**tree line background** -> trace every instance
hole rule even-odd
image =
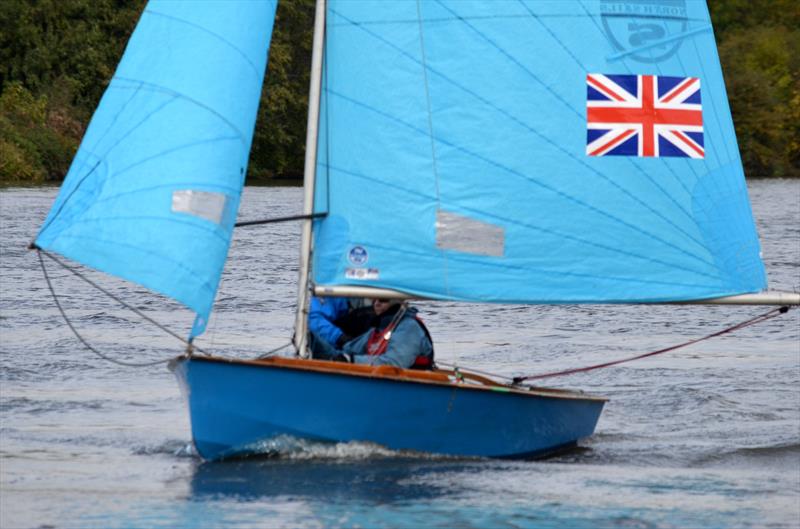
[[[64,177],[92,113],[112,75],[146,0],[0,0],[0,184],[31,184],[60,181]],[[750,176],[800,176],[800,2],[796,0],[708,0],[746,174]],[[248,183],[261,183],[276,179],[301,179],[303,169],[307,97],[314,8],[314,0],[280,0],[248,173]]]

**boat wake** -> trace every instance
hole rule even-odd
[[[423,460],[466,459],[463,457],[458,457],[403,450],[392,450],[375,443],[355,441],[335,443],[305,439],[287,435],[282,435],[247,446],[248,457],[265,457],[289,460],[322,460],[348,462],[372,459],[416,459]]]

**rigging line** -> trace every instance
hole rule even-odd
[[[466,148],[438,137],[439,141],[468,155],[482,160],[567,199],[600,215],[608,218],[663,244],[713,269],[716,265],[700,256],[690,252],[648,232],[648,231],[617,217],[610,213],[599,209],[554,187],[541,182],[523,173],[511,169],[471,151]],[[433,68],[429,68],[430,72],[439,76],[447,82],[475,98],[485,105],[499,112],[512,121],[518,124],[543,141],[567,156],[587,170],[597,175],[610,184],[616,185],[605,175],[582,159],[576,156],[564,147],[513,115],[508,113],[479,94],[460,84]],[[418,132],[428,135],[414,126],[410,125],[395,117],[380,111],[366,104],[362,101],[331,91],[331,93],[381,115],[385,116]],[[389,46],[416,63],[420,62],[415,57],[379,35],[366,29],[344,16],[338,15],[371,36]],[[648,209],[659,216],[658,212]]]
[[[658,350],[628,358],[603,363],[589,366],[535,375],[518,376],[513,378],[513,383],[518,384],[526,380],[531,380],[562,376],[604,368],[673,351],[685,347],[753,325],[763,322],[788,312],[789,308],[787,305],[782,307],[776,308],[750,319],[711,334],[679,344]]]
[[[257,359],[264,359],[275,355],[279,351],[293,345],[293,340],[290,341],[276,348],[261,354],[255,358]]]
[[[464,373],[471,373],[483,375],[511,381],[513,381],[513,377],[511,377],[490,372],[471,368],[467,369],[460,367],[456,364],[446,363],[448,362],[442,362],[437,360],[436,363],[438,365],[444,366],[456,369]]]
[[[148,257],[153,257],[177,267],[195,276],[199,275],[195,271],[187,265],[174,259],[159,254],[134,245],[126,244],[122,243],[117,240],[97,238],[93,237],[66,235],[60,237],[60,242],[67,240],[81,241],[85,240],[112,245],[123,248],[136,251]],[[201,280],[200,287],[211,292],[216,292],[216,286],[212,285],[208,280]],[[227,245],[227,241],[224,243]]]
[[[235,223],[233,227],[241,227],[274,223],[298,220],[311,220],[319,218],[323,218],[327,216],[328,212],[321,212],[319,213],[315,213],[308,215],[298,215],[257,220],[249,221],[243,221]]]
[[[43,254],[84,281],[145,320],[151,323],[161,330],[177,339],[194,350],[210,356],[211,354],[193,344],[189,341],[153,319],[97,284],[77,270],[63,262],[47,251],[33,244],[28,248],[37,250],[38,258],[43,261],[40,254]],[[57,298],[51,288],[54,298],[66,321],[80,339],[80,336],[71,324],[62,310]],[[87,345],[92,350],[96,352],[94,349]],[[44,265],[42,265],[45,271]]]
[[[427,121],[429,132],[433,170],[435,182],[436,196],[438,207],[441,208],[440,187],[437,158],[436,153],[432,114],[430,88],[428,76],[428,71],[427,59],[425,49],[424,35],[420,1],[421,0],[417,0],[416,5],[417,9],[418,21],[422,71],[423,75],[426,101]]]
[[[437,210],[441,210],[440,178],[439,177],[432,112],[430,89],[428,74],[427,56],[425,52],[424,31],[421,9],[421,0],[417,0],[416,7],[418,22],[421,58],[426,100],[427,120],[430,141],[433,173],[435,186]],[[444,292],[450,294],[449,280],[448,253],[442,248],[441,253],[443,260],[443,270]]]
[[[36,248],[39,261],[49,290],[62,317],[78,340],[88,349],[101,358],[116,364],[128,367],[148,367],[169,362],[170,358],[151,362],[141,363],[131,363],[122,361],[109,357],[91,346],[75,328],[67,316],[53,288],[41,254],[43,253],[47,254],[38,248]]]

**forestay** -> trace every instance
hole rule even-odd
[[[56,201],[36,240],[36,244],[99,270],[130,280],[180,301],[198,314],[192,336],[204,331],[227,254],[244,179],[263,80],[276,6],[275,0],[182,2],[152,0],[147,6],[82,141]]]
[[[498,302],[627,302],[702,299],[763,290],[766,280],[706,2],[675,0],[474,1],[460,0],[401,1],[329,0],[315,210],[329,215],[314,223],[313,281],[319,286],[355,285],[398,290],[421,297]]]

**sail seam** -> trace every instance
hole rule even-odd
[[[496,110],[566,155],[573,160],[638,202],[650,211],[672,225],[670,221],[634,197],[626,190],[588,164],[522,121],[493,104],[478,94],[462,86],[435,69],[428,67],[430,72],[436,74],[452,85],[471,95],[486,105]],[[502,168],[548,190],[593,210],[600,212],[576,198],[570,195],[540,182],[528,176],[506,168],[498,163],[471,152],[464,148],[449,142],[441,138],[436,138],[440,141],[465,153]],[[692,253],[677,247],[608,213],[599,212],[605,216],[647,235],[705,264],[713,266],[713,264]],[[420,132],[417,128],[407,124],[399,119],[379,111],[362,102],[332,91],[332,93],[389,118]],[[379,36],[365,29],[361,29],[415,62],[420,62],[405,51]],[[700,242],[676,227],[685,237],[704,248]],[[341,16],[348,21],[347,17]]]
[[[37,238],[38,240],[60,215],[66,205],[81,186],[88,177],[96,170],[98,166],[105,162],[101,157],[91,168],[77,183],[61,203],[57,211],[51,216],[49,220],[40,230]]]
[[[631,165],[632,165],[653,185],[681,212],[691,221],[697,225],[689,211],[682,205],[640,166],[635,159],[625,157]],[[530,16],[537,20],[541,25],[551,36],[556,43],[584,70],[588,72],[588,68],[572,53],[546,24],[541,19],[541,15],[536,13],[522,0],[518,0],[530,14]],[[669,164],[664,165],[690,198],[692,193],[678,176],[673,167]],[[672,222],[668,221],[674,227],[698,244],[702,245],[699,241]],[[586,9],[582,2],[579,2],[587,16],[602,34],[601,30],[592,16]],[[630,72],[630,68],[625,64],[626,71]],[[607,176],[605,180],[610,181]]]
[[[230,193],[232,196],[239,197],[239,190],[233,187],[224,186],[217,184],[212,185],[208,184],[199,185],[195,182],[174,182],[174,183],[150,186],[106,196],[93,202],[94,205],[100,204],[122,197],[141,193],[158,189],[178,189],[182,187],[187,187],[202,188],[202,190],[211,190],[220,191],[224,193]]]
[[[167,222],[188,225],[211,234],[226,244],[229,240],[219,234],[219,229],[209,227],[175,217],[175,215],[171,214],[167,216],[159,216],[153,215],[147,216],[141,215],[121,216],[97,218],[84,218],[73,221],[74,226],[82,224],[103,223],[112,221],[127,220],[140,220],[145,221],[152,220],[156,220],[160,222]],[[62,238],[79,238],[87,240],[94,240],[105,243],[110,241],[85,236],[79,237],[67,234]],[[205,222],[212,223],[214,222],[206,219]],[[133,248],[137,248],[130,245],[125,245]],[[114,241],[113,244],[118,244]]]
[[[238,140],[239,138],[235,136],[221,136],[214,138],[210,138],[206,140],[197,141],[176,146],[166,150],[156,153],[151,156],[144,158],[142,158],[127,166],[115,171],[115,175],[120,175],[138,166],[156,158],[162,156],[175,153],[183,150],[202,145],[233,140],[234,141]]]
[[[479,15],[457,16],[448,17],[440,16],[426,19],[426,23],[432,24],[447,23],[457,20],[473,20],[477,21],[492,20],[517,20],[527,18],[527,15],[507,14],[509,15]],[[332,27],[343,27],[355,25],[372,26],[403,24],[417,24],[417,19],[371,20],[366,20],[350,21],[345,17],[341,17],[348,21],[341,23],[333,23],[329,25]],[[583,19],[587,17],[581,15],[567,14],[544,14],[539,16],[543,18],[555,20]],[[650,16],[642,14],[637,14],[637,18],[646,18],[669,19],[678,18],[669,16],[657,15]],[[702,19],[687,18],[680,17],[680,20],[706,22]],[[337,17],[342,15],[331,10]]]
[[[540,232],[550,234],[586,245],[606,250],[620,254],[641,259],[649,262],[653,262],[673,269],[687,271],[718,280],[717,276],[700,271],[688,268],[619,249],[559,232],[520,222],[512,219],[508,219],[470,208],[462,206],[459,209],[487,217],[513,225],[525,227]],[[331,166],[332,169],[388,187],[415,195],[420,196],[428,197],[428,195],[404,188],[398,185],[389,183],[339,167]],[[703,263],[709,266],[713,267],[713,263]]]
[[[212,36],[239,54],[250,67],[257,80],[260,77],[258,68],[243,51],[228,40],[207,28],[180,18],[155,11],[151,9],[146,9],[143,14],[148,14],[164,18],[165,19],[180,23],[199,30],[207,34]]]
[[[533,72],[513,56],[473,25],[466,21],[439,0],[436,0],[441,6],[449,11],[474,32],[491,45],[498,51],[527,74],[554,97],[574,113],[579,119],[584,120],[585,116],[556,93]],[[633,200],[653,213],[682,233],[697,244],[701,244],[695,238],[662,214],[654,209],[637,197],[605,175],[587,165],[585,165],[617,189]],[[516,119],[513,120],[520,123],[532,132],[544,138],[538,131]],[[505,114],[505,112],[486,100],[485,103]],[[563,152],[576,159],[571,153],[554,144]],[[687,211],[679,207],[682,212],[691,218]],[[536,15],[528,10],[531,17],[536,19]],[[526,5],[522,4],[526,9]],[[579,61],[579,65],[583,66]],[[647,176],[645,172],[641,172]]]
[[[504,166],[498,162],[491,160],[458,145],[452,143],[442,138],[437,138],[440,142],[462,152],[530,182],[546,190],[556,194],[581,206],[597,214],[619,223],[632,230],[658,241],[668,247],[672,248],[677,251],[708,266],[715,267],[714,263],[708,261],[638,227],[586,203],[574,197],[515,170]],[[385,117],[417,132],[426,133],[400,119],[380,111],[362,102],[336,92],[330,92],[335,95]],[[591,167],[576,159],[587,168]]]
[[[99,156],[94,154],[88,148],[84,151],[89,155],[97,157],[97,162],[91,168],[76,184],[70,192],[64,199],[59,206],[58,210],[50,217],[50,219],[40,230],[37,238],[41,236],[45,231],[59,216],[65,206],[76,192],[86,180],[97,168],[102,163],[106,163],[104,156]],[[125,102],[119,110],[114,116],[109,125],[100,137],[95,143],[95,145],[99,144],[108,134],[113,127],[119,117],[135,97],[141,87],[141,82],[135,90]],[[75,161],[79,155],[84,150],[79,147],[77,154],[76,152]],[[110,90],[111,84],[108,85]]]
[[[159,92],[170,95],[177,99],[183,100],[195,105],[211,113],[232,129],[239,138],[244,147],[248,147],[246,140],[245,142],[246,135],[235,125],[221,114],[212,108],[194,99],[176,91],[156,84],[139,80],[115,76],[112,81],[116,80],[130,82],[138,82],[145,89],[152,92]],[[130,88],[123,86],[115,86],[111,85],[108,87],[122,90]]]
[[[642,169],[638,163],[632,158],[628,158],[628,161],[650,180],[664,195],[669,200],[693,222],[696,224],[695,220],[689,212],[679,204],[671,194],[667,192]],[[671,164],[665,164],[664,166],[672,175],[674,179],[683,189],[690,198],[693,193],[675,171]],[[603,36],[604,32],[595,19],[595,16],[591,14],[583,3],[583,0],[576,0],[599,33]],[[628,73],[631,73],[631,68],[623,60],[622,63]],[[694,164],[689,164],[693,171],[696,181],[699,177],[694,169]]]

